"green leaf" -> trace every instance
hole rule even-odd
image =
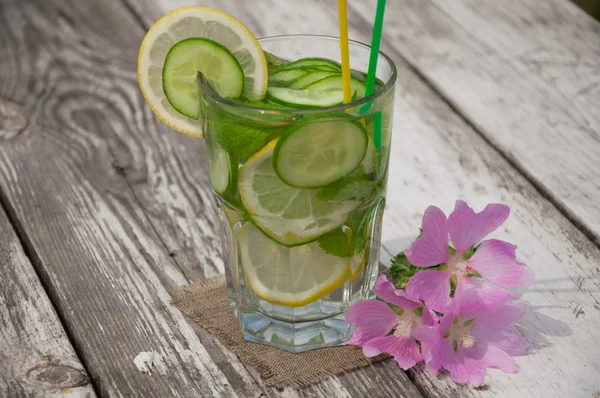
[[[456,253],[456,251],[452,246],[448,245],[448,249],[451,256],[454,256]]]
[[[467,276],[471,277],[480,278],[481,280],[482,276],[482,275],[477,272],[478,271],[472,270],[467,273]]]
[[[367,208],[363,209],[357,209],[349,213],[348,217],[345,224],[353,233],[354,253],[360,253],[364,250],[368,240],[368,232],[367,228],[369,225],[370,216],[368,215],[372,208]]]
[[[265,146],[269,141],[281,135],[288,126],[282,126],[270,127],[253,123],[228,114],[224,112],[214,112],[208,117],[209,132],[223,149],[236,159],[245,159],[249,157]]]
[[[320,237],[317,241],[322,249],[329,254],[339,257],[351,257],[354,253],[354,249],[352,244],[351,233],[346,233],[342,228],[338,228]]]
[[[343,201],[355,199],[362,199],[373,195],[376,189],[377,184],[372,180],[370,175],[365,173],[360,169],[337,181],[321,189],[317,193],[317,198],[321,200],[330,200]]]
[[[414,309],[413,308],[413,313],[418,316],[422,316],[423,314],[423,307],[418,307]]]
[[[468,260],[474,253],[474,246],[472,246],[464,252],[462,257],[464,260]]]
[[[389,304],[390,308],[398,315],[400,316],[404,314],[405,310],[400,307],[393,304]]]
[[[392,260],[392,263],[390,269],[390,274],[395,283],[396,288],[400,289],[404,289],[410,278],[416,274],[420,269],[412,265],[408,260],[404,253],[401,253]]]
[[[270,101],[266,99],[255,101],[251,101],[245,98],[240,98],[235,101],[250,107],[261,108],[272,109],[274,110],[293,109],[288,106],[278,103]]]
[[[456,275],[454,274],[453,273],[450,279],[450,286],[451,288],[450,293],[450,297],[454,297],[455,292],[456,290],[458,279]]]

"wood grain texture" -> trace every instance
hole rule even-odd
[[[123,174],[128,166],[121,163],[123,146],[114,132],[129,135],[130,126],[143,128],[145,111],[139,112],[142,103],[135,78],[135,54],[143,33],[121,2],[88,3],[4,1],[0,13],[3,44],[0,48],[0,96],[9,99],[27,123],[12,123],[3,138],[0,151],[2,189],[9,201],[16,196],[26,195],[9,206],[20,221],[18,225],[34,258],[35,263],[79,349],[101,394],[105,396],[258,396],[261,392],[249,374],[226,352],[211,358],[206,349],[220,351],[216,342],[201,343],[200,338],[210,339],[204,334],[197,334],[181,313],[169,306],[171,288],[188,281],[154,232]],[[162,359],[168,372],[158,370],[151,375],[140,373],[132,361],[142,351],[156,351]],[[143,150],[125,156],[145,156]]]
[[[156,121],[140,94],[136,79],[135,56],[144,31],[118,2],[102,2],[102,7],[40,2],[21,8],[16,3],[4,11],[9,30],[19,35],[33,29],[36,40],[8,36],[11,43],[3,62],[15,67],[3,69],[1,95],[19,103],[28,120],[18,134],[7,134],[1,150],[3,184],[10,200],[33,191],[35,196],[14,205],[14,212],[23,218],[22,230],[31,236],[30,246],[39,257],[39,266],[56,295],[68,325],[73,329],[102,395],[191,396],[348,396],[372,387],[383,396],[419,396],[409,380],[391,361],[365,371],[360,376],[348,375],[299,391],[289,389],[281,392],[263,387],[258,376],[244,369],[237,359],[204,332],[184,321],[180,313],[166,305],[176,286],[197,278],[223,272],[219,254],[216,218],[208,183],[202,141],[173,133]],[[133,358],[141,351],[158,351],[168,371],[145,376],[134,367]],[[381,380],[394,373],[396,381],[382,386],[356,384],[353,380]],[[52,247],[45,244],[61,233],[67,238]],[[15,78],[30,80],[28,89],[12,84]],[[105,26],[119,26],[119,32],[105,32]]]
[[[466,200],[479,211],[488,202],[500,202],[511,206],[512,215],[502,228],[492,236],[519,244],[518,257],[534,270],[537,280],[530,288],[517,290],[531,307],[529,313],[517,329],[534,347],[528,356],[518,358],[519,373],[512,375],[490,370],[483,389],[457,387],[446,378],[435,379],[418,367],[410,375],[425,396],[541,396],[545,397],[588,396],[600,392],[600,342],[593,331],[600,326],[600,249],[571,223],[470,126],[401,60],[400,48],[404,45],[388,35],[385,39],[384,50],[389,51],[399,64],[398,94],[395,118],[395,131],[390,169],[391,177],[384,226],[384,244],[389,252],[396,253],[406,247],[414,237],[424,209],[429,204],[438,205],[448,213],[452,210],[455,197]],[[353,6],[352,20],[359,21],[363,15],[371,15],[373,11],[357,1]],[[394,18],[388,13],[388,26],[398,28]]]
[[[412,65],[495,147],[533,182],[535,186],[591,237],[596,244],[600,244],[600,76],[600,24],[571,2],[564,0],[546,0],[542,1],[512,0],[499,2],[472,0],[450,1],[391,0],[386,15],[385,36]],[[351,3],[362,14],[373,7],[374,0]]]
[[[179,2],[161,2],[162,9],[146,2],[129,0],[136,19],[116,1],[80,3],[46,2],[4,2],[0,39],[0,95],[18,104],[18,114],[0,146],[0,184],[37,259],[36,265],[52,292],[102,394],[161,396],[236,396],[413,396],[418,394],[392,361],[337,377],[300,391],[288,389],[281,392],[265,388],[256,374],[242,365],[209,336],[197,330],[166,304],[175,286],[204,275],[221,273],[213,206],[208,189],[202,141],[179,135],[160,125],[143,102],[135,80],[136,53],[143,33],[137,22],[148,25]],[[597,391],[598,342],[588,337],[600,326],[595,300],[598,295],[598,250],[420,79],[401,58],[397,49],[387,46],[399,67],[400,78],[397,102],[392,173],[384,232],[386,254],[399,252],[413,239],[423,209],[432,202],[449,211],[453,198],[461,197],[478,207],[488,201],[501,201],[512,206],[513,216],[498,236],[520,243],[520,256],[535,269],[540,281],[523,296],[535,307],[520,330],[536,347],[534,354],[518,359],[522,369],[516,376],[490,371],[487,392],[453,385],[446,377],[437,380],[418,370],[411,373],[420,390],[430,396],[508,395],[555,396],[566,392],[572,395]],[[307,26],[316,27],[315,33],[335,34],[336,10],[332,2],[283,2],[262,0],[254,2],[203,2],[235,15],[259,35],[306,32]],[[166,374],[141,375],[131,361],[141,351],[157,350],[168,366]],[[365,41],[371,26],[357,14],[351,16],[351,36]],[[554,358],[568,358],[569,368],[558,365]],[[574,385],[555,385],[563,377]]]
[[[21,245],[1,206],[0,209],[0,397],[66,397],[79,398],[96,396],[84,368],[80,362],[30,262],[24,253]]]

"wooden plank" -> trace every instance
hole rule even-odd
[[[453,396],[486,395],[512,396],[519,394],[554,396],[570,393],[575,396],[597,389],[598,369],[592,366],[599,360],[598,350],[584,350],[588,343],[598,344],[589,338],[589,331],[599,326],[597,306],[598,272],[595,265],[600,258],[599,250],[566,219],[527,181],[425,84],[402,59],[398,51],[387,42],[387,49],[398,64],[399,79],[393,155],[390,175],[398,177],[390,181],[387,212],[384,221],[384,242],[388,252],[397,253],[408,245],[419,225],[422,212],[429,203],[437,204],[449,211],[455,198],[463,198],[477,206],[493,201],[505,202],[513,208],[513,216],[498,236],[519,243],[521,257],[537,271],[539,281],[523,297],[533,308],[520,331],[534,346],[534,354],[518,360],[523,369],[516,375],[506,375],[491,370],[486,391],[456,386],[446,379],[436,380],[420,369],[410,372],[421,390],[432,396]],[[235,3],[212,4],[238,17],[262,35],[303,32],[305,28],[296,26],[293,21],[303,21],[315,28],[314,33],[335,34],[336,18],[335,4],[324,2],[287,3],[279,8],[276,2],[260,1],[246,8]],[[371,26],[363,17],[374,13],[372,7],[350,15],[352,37],[367,42]],[[160,12],[144,6],[143,13],[155,19],[179,3],[165,2]],[[567,357],[573,365],[569,370],[552,361],[553,357]],[[581,306],[588,309],[585,318],[575,316]],[[560,378],[576,381],[556,385]],[[585,280],[581,291],[575,281]],[[539,375],[540,367],[549,371]],[[395,25],[391,17],[386,23]],[[138,10],[143,10],[141,1]]]
[[[46,264],[50,265],[48,279],[54,280],[57,286],[75,278],[67,278],[65,267],[55,266],[57,254],[46,253],[50,250],[43,245],[45,231],[38,231],[40,225],[50,224],[55,228],[66,232],[67,228],[51,218],[52,214],[63,214],[67,208],[69,217],[59,222],[70,227],[77,224],[89,235],[94,235],[88,231],[109,233],[120,238],[130,236],[142,242],[138,248],[124,250],[111,243],[111,239],[103,238],[103,242],[111,253],[109,260],[100,258],[101,271],[92,275],[107,285],[117,282],[124,292],[133,284],[118,281],[123,272],[117,272],[110,263],[113,258],[120,259],[129,252],[135,253],[136,264],[141,271],[136,274],[139,278],[134,283],[164,292],[174,283],[184,283],[186,279],[179,269],[180,263],[172,261],[162,249],[160,240],[155,237],[153,229],[158,230],[156,224],[150,222],[145,218],[147,214],[152,213],[149,219],[173,223],[172,216],[165,211],[165,207],[174,213],[182,204],[172,205],[166,200],[162,206],[153,206],[157,203],[151,200],[152,195],[159,195],[146,186],[151,180],[155,183],[161,179],[149,177],[158,167],[153,160],[160,148],[154,147],[152,135],[145,136],[148,142],[129,138],[129,134],[135,135],[145,131],[157,134],[165,131],[155,127],[155,120],[143,105],[137,91],[132,73],[134,66],[131,60],[135,59],[135,46],[126,43],[121,43],[128,34],[136,38],[135,32],[103,33],[108,13],[114,13],[115,9],[108,8],[104,11],[93,7],[90,11],[80,10],[75,7],[59,10],[71,20],[73,15],[88,12],[96,18],[83,19],[89,23],[77,25],[77,31],[85,33],[83,41],[89,46],[92,41],[94,51],[71,44],[73,48],[59,48],[56,54],[63,55],[83,53],[87,57],[104,62],[102,69],[92,69],[95,73],[88,75],[84,73],[77,74],[74,67],[70,69],[70,78],[74,77],[78,79],[63,91],[52,95],[71,93],[80,89],[84,92],[89,91],[111,99],[116,105],[108,104],[104,102],[98,105],[93,102],[82,103],[71,115],[77,115],[66,120],[55,118],[48,124],[54,124],[61,128],[65,127],[66,139],[60,140],[56,130],[51,135],[52,148],[46,148],[43,143],[32,143],[41,140],[40,136],[14,139],[3,153],[11,158],[3,161],[2,185],[10,187],[10,199],[24,225],[24,229],[33,237],[32,246],[45,249]],[[424,153],[417,152],[416,160],[402,157],[393,161],[394,175],[404,176],[398,184],[390,184],[390,204],[386,218],[385,233],[386,243],[389,250],[396,253],[405,241],[398,241],[398,237],[411,235],[416,228],[418,221],[415,216],[430,202],[435,202],[448,208],[450,196],[459,195],[472,201],[478,194],[487,191],[480,201],[492,199],[505,201],[511,205],[517,214],[519,222],[514,225],[521,228],[512,232],[519,234],[519,241],[523,240],[522,248],[528,255],[527,260],[533,259],[533,253],[542,258],[540,264],[554,261],[552,253],[564,259],[567,265],[580,261],[585,272],[592,271],[590,264],[598,260],[598,253],[589,248],[589,242],[583,237],[524,181],[519,176],[511,167],[504,162],[484,143],[472,137],[474,133],[441,102],[436,95],[427,89],[404,64],[400,64],[403,78],[402,87],[407,87],[399,93],[399,104],[396,124],[405,135],[396,135],[395,147],[406,147],[405,140],[412,142],[401,154],[416,149],[418,144],[427,149],[429,144],[435,146]],[[68,145],[76,146],[79,158],[64,160],[61,168],[73,174],[86,176],[84,182],[79,178],[67,178],[70,184],[96,187],[96,192],[92,202],[81,200],[79,190],[66,185],[67,193],[60,192],[63,203],[56,199],[49,204],[39,199],[58,194],[57,189],[51,187],[57,185],[63,189],[65,180],[58,177],[45,181],[44,165],[36,166],[34,170],[42,174],[22,188],[15,183],[15,177],[5,171],[11,167],[21,170],[34,167],[26,163],[27,153],[47,154],[40,159],[49,164],[48,158],[58,149]],[[280,30],[276,32],[265,29],[263,33],[280,33],[291,32],[285,29],[301,30],[298,26],[290,23],[291,17],[313,22],[325,33],[331,33],[331,29],[335,29],[335,8],[325,8],[322,13],[315,12],[316,2],[307,2],[303,7],[287,4],[284,10],[278,11],[274,4],[269,2],[261,2],[256,5],[256,14],[249,14],[260,16],[260,24],[270,22]],[[306,391],[293,391],[287,390],[282,393],[289,396],[310,395],[316,396],[327,395],[350,396],[352,391],[369,391],[344,387],[337,377],[331,380]],[[182,168],[175,159],[179,159],[180,164],[194,156],[199,157],[192,140],[182,141],[188,138],[181,136],[181,142],[173,150],[178,156],[169,157],[169,163],[173,169]],[[425,391],[431,394],[446,395],[459,392],[479,394],[479,392],[457,388],[446,381],[442,380],[431,384],[436,387]],[[54,34],[51,30],[45,32],[49,38],[46,44],[54,51],[54,40],[71,40],[75,29],[67,25]],[[564,353],[568,348],[581,350],[582,334],[578,331],[577,335],[564,342],[565,347],[549,352],[550,356],[542,356],[545,362],[553,363],[547,359],[558,353]],[[376,377],[373,386],[392,380],[399,385],[396,391],[401,391],[402,383],[397,382],[399,375],[390,372]],[[105,161],[95,164],[96,159],[107,157],[108,148],[121,163],[116,163],[119,173],[111,171],[109,162]],[[475,169],[469,169],[471,159],[461,158],[462,150],[459,144],[478,150],[473,156]],[[182,173],[188,180],[183,185],[199,188],[201,181],[198,173],[186,174]],[[62,251],[65,256],[72,253],[79,254],[66,244],[59,241],[60,245],[54,252]],[[498,388],[493,378],[494,383],[490,391],[500,393],[511,390],[504,387],[508,382],[500,383]],[[143,297],[144,304],[156,300],[162,303],[162,297],[149,293]],[[25,90],[20,86],[14,85],[12,79],[3,80],[1,87],[12,87],[16,90]],[[141,340],[135,335],[121,338],[129,344],[139,344]],[[535,331],[543,330],[547,323],[536,319],[532,324]],[[129,377],[131,372],[122,362],[110,368],[115,373],[123,367]],[[448,143],[446,123],[452,126],[451,134],[456,143]],[[95,351],[101,349],[101,345],[90,346],[87,355],[99,356]],[[105,119],[109,121],[111,129],[95,127],[94,123],[101,123]],[[35,185],[44,183],[41,193],[38,187],[34,198],[28,193]],[[97,202],[111,204],[103,207],[100,216],[94,206]],[[566,242],[574,242],[578,244],[575,253],[569,253],[570,248]],[[65,18],[50,11],[49,21],[53,16],[64,24]],[[357,377],[350,383],[356,383],[356,388],[360,388],[364,377]],[[126,258],[123,263],[127,271],[133,267],[130,259]],[[191,239],[196,232],[191,229],[181,233]],[[39,209],[35,211],[35,205],[41,206],[50,216],[42,216]],[[562,271],[561,276],[569,275],[580,271],[568,269]],[[79,315],[84,314],[91,306],[77,308]],[[125,316],[139,318],[135,311],[126,311]],[[588,291],[584,289],[584,293],[575,293],[574,298],[586,297]],[[425,376],[420,388],[425,389],[430,379]],[[156,309],[157,305],[153,304],[150,308],[141,307],[146,313]],[[148,196],[142,196],[143,189],[136,189],[139,185],[152,194]],[[34,111],[37,98],[31,98],[29,104]],[[106,380],[114,380],[109,372],[103,370]],[[123,26],[130,26],[130,19],[117,26],[126,30]],[[114,215],[106,226],[105,213]],[[57,100],[52,97],[48,107],[52,109]],[[239,395],[245,395],[240,386],[234,386]],[[127,176],[127,187],[122,184],[122,174]],[[127,191],[128,186],[134,187],[134,196]],[[590,330],[597,324],[592,315]],[[87,241],[79,238],[80,230],[75,238],[83,244]],[[94,144],[81,147],[80,142],[87,143],[89,140]],[[42,18],[41,23],[42,28],[50,24]],[[81,94],[71,102],[82,102]],[[591,302],[588,298],[583,303],[587,309]],[[557,287],[546,283],[543,287],[548,289]],[[353,31],[354,37],[367,34]],[[591,288],[597,287],[597,282],[591,280]],[[103,39],[94,41],[89,38],[98,36]],[[548,301],[543,295],[537,302]],[[274,391],[266,390],[266,394],[275,395]],[[553,338],[550,340],[554,345],[559,338]],[[118,228],[120,224],[125,226],[127,231]],[[57,270],[62,272],[63,276],[56,276]],[[178,324],[177,327],[187,331],[184,326]],[[565,287],[570,282],[560,281]],[[560,299],[555,298],[549,302],[555,303]],[[95,304],[102,302],[96,299],[91,302]],[[158,333],[162,338],[169,333]],[[100,81],[92,80],[91,75],[96,79],[100,76]],[[57,75],[49,75],[51,79],[56,79]],[[461,165],[461,161],[467,166],[465,170]],[[95,257],[91,264],[97,266]],[[233,376],[227,373],[227,381]],[[419,379],[419,374],[415,372],[414,377]],[[351,18],[355,23],[361,19]],[[40,117],[34,112],[32,118]],[[543,219],[546,212],[549,220]],[[159,308],[169,314],[168,309]],[[100,111],[100,117],[93,114]],[[244,370],[234,369],[242,374]],[[440,186],[447,190],[442,193]],[[240,5],[232,4],[232,9]],[[126,14],[118,17],[126,19]],[[568,255],[573,255],[572,259],[568,260]],[[589,387],[589,382],[581,386]],[[241,19],[245,20],[244,15],[239,15]],[[172,138],[163,138],[169,142]],[[404,179],[408,186],[404,188]],[[218,6],[225,7],[232,3]],[[592,381],[596,374],[591,374]],[[83,62],[90,61],[84,57]],[[65,204],[65,196],[69,202]],[[522,378],[515,382],[523,382]],[[401,60],[395,55],[396,61]],[[72,274],[75,270],[68,269]],[[87,109],[87,113],[80,110]],[[539,358],[538,354],[532,358]],[[579,355],[576,360],[582,359]],[[210,356],[215,357],[211,351]]]
[[[468,124],[402,61],[399,49],[404,45],[389,33],[385,37],[384,50],[389,51],[399,64],[398,94],[395,118],[395,132],[390,170],[392,177],[388,194],[388,204],[384,221],[384,245],[392,254],[404,249],[414,237],[424,208],[431,203],[439,206],[447,212],[452,210],[454,198],[465,199],[479,210],[488,202],[501,202],[511,206],[512,214],[508,221],[494,236],[519,244],[519,258],[530,265],[538,278],[530,288],[517,290],[532,308],[517,330],[534,346],[531,354],[517,359],[520,369],[516,375],[490,370],[483,389],[458,388],[446,378],[435,379],[418,367],[410,376],[424,394],[439,397],[472,395],[499,396],[534,396],[555,397],[592,395],[600,391],[600,342],[591,336],[600,325],[600,272],[597,265],[600,260],[600,250],[547,200]],[[373,8],[363,7],[364,3],[354,2],[350,19],[370,25],[363,16],[373,14]],[[386,23],[389,30],[398,29],[405,21],[394,17],[397,7],[390,7]]]
[[[86,371],[80,362],[47,296],[6,215],[0,206],[0,396],[5,397],[96,397]],[[8,115],[6,103],[0,102],[0,117],[4,122],[0,135],[14,131],[11,126],[15,126],[19,122]]]
[[[385,36],[398,50],[480,133],[533,182],[536,187],[554,203],[590,237],[600,245],[600,202],[596,200],[600,192],[600,67],[600,24],[568,0],[546,0],[542,1],[512,0],[499,2],[474,0],[448,1],[393,0],[388,8]],[[372,8],[375,0],[351,3],[360,14]]]
[[[531,186],[518,177],[518,173],[497,156],[493,156],[494,151],[482,142],[471,143],[473,131],[466,135],[461,130],[469,128],[429,90],[408,69],[406,64],[400,63],[400,69],[404,77],[400,85],[402,106],[396,116],[397,124],[403,127],[418,125],[405,131],[406,137],[394,143],[404,148],[406,141],[415,142],[411,150],[416,151],[421,146],[435,144],[428,154],[419,158],[425,165],[403,161],[399,164],[394,160],[394,175],[407,175],[401,190],[391,185],[388,212],[384,232],[387,245],[394,254],[408,243],[408,239],[398,240],[398,236],[410,236],[417,226],[417,217],[429,201],[450,206],[447,192],[481,204],[487,200],[505,201],[508,194],[510,204],[520,216],[517,224],[519,232],[527,228],[533,218],[537,227],[543,226],[546,230],[540,238],[534,229],[527,236],[509,235],[512,239],[531,243],[521,243],[522,250],[530,255],[526,259],[541,263],[554,262],[559,268],[554,255],[567,259],[570,248],[565,242],[565,235],[575,234],[575,241],[582,240],[584,244],[576,260],[572,260],[571,265],[588,256],[588,249],[594,252],[593,258],[598,259],[598,253],[557,211],[551,214],[560,221],[549,228],[545,221],[546,208],[551,206],[540,197]],[[304,28],[296,26],[293,21],[305,21],[316,27],[316,33],[335,34],[336,10],[332,4],[319,9],[316,1],[297,4],[286,3],[284,7],[278,7],[278,3],[262,1],[252,3],[251,8],[235,3],[211,4],[237,16],[250,26],[252,30],[262,35],[301,32]],[[412,372],[414,376],[428,393],[443,396],[468,393],[464,390],[446,382],[433,382],[420,372]],[[462,136],[461,144],[470,143],[470,147],[483,153],[472,161],[477,165],[484,163],[485,167],[472,169],[470,159],[466,158],[459,144],[448,149],[445,126],[448,119],[452,121],[452,133]],[[143,17],[149,15],[148,25],[170,8],[183,4],[166,2],[160,11],[141,5],[137,8]],[[360,16],[355,14],[351,19],[353,37],[366,41],[370,26],[359,26]],[[561,333],[561,325],[543,318],[543,314],[533,323],[540,330],[549,330],[553,333]],[[581,347],[586,338],[580,333],[558,350],[564,354],[573,346]],[[555,285],[545,283],[543,289],[571,289],[571,282],[561,270],[564,279]],[[493,385],[491,392],[499,394],[510,391],[511,379]],[[559,244],[558,248],[551,251],[547,249],[546,239]],[[571,322],[571,308],[559,314],[567,321]],[[589,298],[585,300],[585,308],[593,308],[595,301]],[[531,254],[537,251],[546,252],[539,261]],[[427,161],[430,157],[445,160],[431,165]],[[593,261],[586,261],[586,271],[593,271]],[[538,329],[530,332],[532,341],[537,341]],[[538,304],[548,303],[546,296],[537,297]],[[536,376],[530,373],[518,380],[520,386],[526,378]],[[431,112],[436,114],[435,124],[430,126]],[[598,283],[591,274],[591,290]],[[536,370],[539,364],[534,360],[530,370]],[[545,362],[555,353],[551,352],[541,362]],[[435,389],[425,389],[429,384],[436,385]],[[505,180],[519,182],[508,186]],[[579,357],[580,363],[586,363],[586,357]],[[494,159],[489,165],[484,161],[489,158]],[[527,202],[533,197],[533,207]],[[560,232],[564,227],[569,233]],[[575,279],[586,273],[580,272]],[[535,394],[535,383],[531,391]],[[593,326],[597,319],[590,321]],[[558,302],[556,298],[549,302]]]
[[[123,154],[119,161],[137,199],[156,233],[188,280],[223,273],[216,213],[209,184],[204,142],[172,131],[156,120],[146,105],[140,102],[145,122],[144,127],[114,130],[114,138],[110,142],[115,153]],[[254,379],[268,394],[288,396],[354,396],[369,390],[381,397],[409,397],[420,396],[409,379],[399,370],[393,361],[387,361],[375,367],[348,373],[299,391],[289,388],[281,392],[264,386],[259,377]],[[336,9],[329,7],[322,8],[319,2],[313,1],[305,8],[299,5],[265,1],[256,4],[212,1],[203,1],[201,5],[215,7],[237,16],[256,32],[263,32],[269,28],[273,35],[284,21],[302,30],[300,20],[308,18],[312,12],[322,16],[322,23],[331,28]],[[146,29],[169,10],[178,6],[194,4],[188,1],[171,1],[163,3],[131,2],[131,6]],[[136,157],[129,155],[140,151],[139,145],[143,145],[144,156]],[[375,380],[390,379],[388,383],[382,385]],[[137,84],[133,73],[130,78],[133,85]],[[335,34],[335,29],[330,29],[329,34]],[[139,97],[139,93],[134,91],[133,95]]]
[[[8,198],[25,195],[21,201],[10,205],[17,218],[22,219],[21,232],[28,237],[27,244],[38,260],[41,275],[57,302],[58,309],[70,330],[102,396],[257,396],[262,392],[228,352],[212,358],[207,351],[219,352],[218,344],[213,341],[202,343],[200,338],[210,340],[205,334],[199,338],[180,312],[169,306],[170,294],[176,283],[186,283],[186,279],[154,233],[122,175],[127,168],[118,163],[120,153],[112,154],[107,142],[113,142],[112,129],[127,131],[128,125],[137,125],[132,107],[141,105],[135,75],[134,52],[143,33],[120,2],[90,3],[36,2],[3,1],[2,5],[0,35],[5,42],[0,48],[0,95],[21,105],[17,108],[26,121],[20,131],[2,142],[0,153],[2,184]],[[141,373],[133,362],[138,353],[156,351],[165,366],[156,368],[152,375]],[[127,77],[124,89],[133,94],[131,101],[117,88],[124,70]]]
[[[142,99],[137,86],[134,59],[143,31],[117,3],[105,2],[100,8],[38,2],[19,10],[15,7],[6,9],[6,18],[17,35],[29,29],[36,33],[35,43],[18,36],[12,41],[6,63],[26,65],[17,70],[31,80],[32,89],[46,92],[55,90],[55,83],[60,80],[61,86],[42,101],[42,108],[53,111],[41,122],[39,100],[21,86],[13,85],[15,68],[7,68],[0,81],[5,90],[2,94],[25,105],[21,109],[29,121],[25,129],[3,145],[0,169],[10,200],[33,191],[36,195],[13,205],[19,217],[24,217],[23,231],[31,236],[31,248],[39,254],[47,283],[55,290],[66,321],[74,330],[74,338],[84,344],[82,355],[89,361],[91,372],[102,394],[117,395],[142,394],[146,396],[223,395],[257,396],[262,393],[280,396],[351,396],[351,391],[361,391],[370,385],[354,385],[353,380],[382,380],[382,372],[396,373],[394,382],[378,389],[382,396],[397,396],[395,389],[407,397],[419,395],[403,373],[390,361],[364,371],[357,377],[354,373],[299,391],[266,389],[255,375],[245,370],[238,360],[204,332],[186,323],[181,315],[167,305],[175,287],[198,277],[222,273],[222,264],[217,251],[218,239],[215,212],[210,196],[202,141],[171,133],[156,121]],[[141,374],[132,362],[138,352],[157,351],[168,370],[161,367],[152,375]],[[46,243],[59,232],[68,238],[51,247]],[[129,31],[106,31],[105,26],[113,26]],[[45,176],[49,161],[53,163],[51,176]],[[77,259],[77,267],[71,267],[69,259]],[[16,174],[27,180],[17,183]],[[353,385],[346,390],[342,383]],[[58,20],[58,29],[51,22]],[[85,293],[86,301],[78,300]]]

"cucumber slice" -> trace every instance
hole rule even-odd
[[[329,77],[322,79],[309,85],[304,88],[311,91],[337,90],[342,91],[342,75],[334,75]],[[364,83],[359,80],[355,78],[351,77],[350,81],[351,85],[351,89],[353,97],[356,96],[360,98],[364,97],[366,87]]]
[[[270,100],[294,107],[327,107],[343,103],[342,79],[341,75],[333,75],[320,80],[309,85],[302,89],[294,89],[286,87],[275,87],[269,86],[267,92],[267,96]],[[351,88],[353,97],[360,98],[364,97],[365,87],[364,83],[352,78],[351,81]]]
[[[333,75],[339,74],[338,72],[322,71],[313,71],[315,72],[310,72],[302,76],[287,86],[288,87],[294,89],[300,89],[304,88],[309,85],[320,80]]]
[[[295,81],[299,78],[303,76],[309,72],[303,69],[287,69],[285,70],[281,70],[273,73],[269,75],[268,80],[268,85],[280,85],[285,86]]]
[[[360,165],[367,152],[368,144],[368,137],[363,127],[358,123],[341,120],[334,121],[313,122],[285,133],[279,140],[274,150],[273,166],[279,178],[292,187],[301,188],[321,188],[335,182],[349,174]]]
[[[230,183],[231,171],[231,164],[230,155],[226,152],[214,141],[212,148],[208,148],[210,178],[212,186],[215,192],[222,195],[227,189]]]
[[[341,65],[334,61],[328,59],[322,58],[318,58],[305,58],[295,61],[289,63],[285,65],[286,69],[294,68],[307,67],[314,67],[318,68],[321,67],[330,68],[336,71],[341,72]]]
[[[266,51],[264,51],[265,59],[266,57],[268,67],[271,68],[275,68],[282,67],[288,64],[289,62],[274,55]]]
[[[212,187],[215,192],[222,196],[235,196],[237,188],[237,182],[238,166],[237,159],[229,153],[223,149],[215,139],[212,133],[206,136],[209,167],[209,174]]]
[[[341,90],[335,91],[312,92],[308,90],[304,89],[297,90],[284,87],[275,87],[269,86],[267,92],[267,99],[280,103],[289,107],[305,108],[328,107],[342,103],[343,97]]]
[[[169,51],[166,56],[162,72],[163,90],[167,99],[173,108],[183,115],[197,120],[200,115],[200,98],[197,80],[198,73],[202,73],[217,93],[225,98],[236,98],[242,95],[244,88],[244,74],[240,64],[233,54],[220,44],[211,40],[202,38],[191,38],[176,43]]]

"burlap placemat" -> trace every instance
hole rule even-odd
[[[290,386],[300,388],[321,381],[334,374],[369,365],[386,357],[365,358],[360,348],[351,346],[330,347],[299,353],[291,353],[272,347],[246,341],[243,337],[239,325],[230,313],[227,302],[225,281],[223,276],[209,279],[202,280],[182,288],[180,295],[171,303],[176,307],[215,336],[229,349],[238,356],[242,363],[256,369],[267,385],[279,388]]]

